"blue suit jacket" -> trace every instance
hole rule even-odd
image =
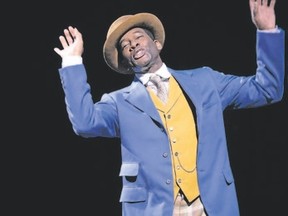
[[[68,66],[59,70],[64,91],[68,114],[75,133],[84,137],[120,137],[121,143],[122,163],[120,173],[123,180],[123,188],[121,193],[122,211],[124,216],[165,216],[172,215],[173,209],[173,180],[169,142],[168,137],[160,118],[147,91],[138,79],[134,79],[131,85],[122,89],[103,95],[100,101],[94,103],[90,91],[90,90],[84,65]],[[255,75],[245,77],[226,74],[213,70],[208,67],[177,71],[169,68],[171,72],[195,107],[195,111],[197,122],[198,139],[197,168],[201,198],[209,216],[235,216],[239,215],[238,205],[233,176],[229,161],[223,118],[223,111],[227,108],[235,109],[257,107],[274,103],[282,99],[284,88],[284,33],[281,29],[280,33],[267,34],[258,32],[256,48],[257,58],[257,70]]]

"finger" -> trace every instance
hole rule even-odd
[[[261,0],[250,0],[249,2],[250,6],[250,9],[253,14],[255,14],[257,9],[258,9],[258,5],[261,5]]]
[[[71,27],[69,27],[69,30],[74,40],[81,39],[82,39],[82,35],[81,34],[75,26],[75,28]]]
[[[68,44],[66,38],[63,36],[59,36],[59,39],[62,46],[64,48],[68,46],[70,45]]]
[[[64,29],[64,34],[67,41],[68,45],[72,43],[73,43],[73,37],[72,39],[71,33],[69,29],[68,27],[68,29]]]
[[[54,50],[57,54],[61,56],[61,50],[59,48],[55,47]]]
[[[249,4],[251,9],[253,9],[254,8],[255,0],[249,0]]]
[[[270,7],[273,8],[274,8],[275,4],[276,4],[276,0],[271,0],[270,3]]]
[[[268,0],[262,0],[262,5],[264,6],[268,6]]]
[[[75,30],[76,29],[71,26],[69,26],[68,29],[73,39],[77,38],[76,37]]]
[[[250,8],[252,19],[254,19],[257,14],[258,10],[258,8],[261,4],[261,0],[251,0],[249,1],[250,7]]]
[[[262,4],[262,0],[255,0],[254,2],[254,6],[257,6]]]
[[[254,2],[258,0],[250,0],[249,0],[249,4],[253,4],[256,3]]]

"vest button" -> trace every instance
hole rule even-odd
[[[169,119],[171,119],[171,114],[168,114],[167,117]]]
[[[171,127],[169,129],[170,131],[174,131],[172,130],[175,128]]]
[[[175,138],[171,141],[174,143],[176,143],[176,138]]]
[[[181,183],[182,181],[180,177],[177,181],[179,182],[177,183]]]

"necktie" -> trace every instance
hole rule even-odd
[[[150,81],[154,84],[157,90],[156,95],[157,93],[157,95],[160,99],[161,100],[165,103],[166,103],[168,95],[168,90],[164,82],[161,78],[161,77],[155,74],[152,74],[150,77]]]

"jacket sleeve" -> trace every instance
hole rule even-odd
[[[229,106],[235,109],[244,108],[264,106],[270,104],[280,101],[282,99],[284,92],[284,84],[285,62],[284,52],[285,48],[284,42],[285,38],[284,31],[280,28],[278,33],[271,33],[257,32],[256,49],[256,58],[257,64],[256,73],[250,76],[243,76],[225,75],[222,73],[211,73],[215,82],[221,98],[223,107]]]
[[[70,66],[59,69],[59,72],[63,89],[64,90],[66,107],[69,119],[72,125],[74,132],[78,135],[85,137],[95,137],[99,136],[104,137],[117,137],[119,136],[116,106],[112,97],[108,94],[104,94],[99,102],[94,103],[92,98],[90,85],[87,82],[87,76],[85,68],[83,64],[78,65]]]

